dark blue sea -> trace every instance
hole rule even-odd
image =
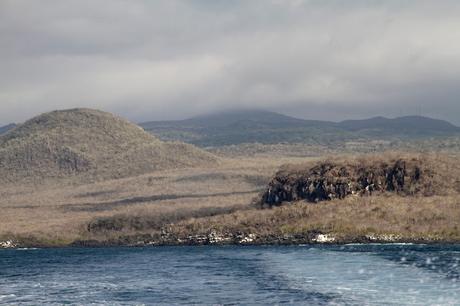
[[[107,248],[80,249],[76,248],[0,250],[0,304],[13,305],[248,305],[460,305],[460,245],[347,245],[343,246],[323,246],[191,247]]]

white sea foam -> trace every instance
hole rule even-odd
[[[410,304],[419,305],[456,305],[460,299],[460,288],[456,282],[452,282],[442,274],[422,268],[393,261],[374,255],[374,253],[346,252],[323,250],[320,256],[306,252],[302,254],[273,254],[265,259],[264,267],[273,275],[282,275],[290,288],[310,292],[317,292],[328,295],[338,295],[351,300],[353,304],[366,304],[370,301],[394,305]]]

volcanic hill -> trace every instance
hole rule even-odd
[[[218,158],[191,145],[177,142],[163,142],[145,131],[140,127],[112,114],[92,109],[72,109],[49,112],[33,118],[0,136],[0,182],[13,182],[26,181],[35,182],[45,179],[80,178],[86,180],[96,180],[126,177],[146,173],[157,170],[185,167],[191,167],[216,163]]]

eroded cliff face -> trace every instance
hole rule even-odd
[[[270,182],[260,201],[262,207],[281,205],[284,202],[290,202],[302,200],[309,202],[317,202],[335,199],[342,199],[351,195],[370,195],[374,193],[393,192],[403,195],[413,195],[417,194],[426,195],[435,194],[432,183],[434,172],[425,165],[423,160],[418,158],[406,159],[401,158],[395,160],[362,162],[358,161],[341,163],[328,161],[320,163],[310,168],[298,169],[289,168],[279,171]]]

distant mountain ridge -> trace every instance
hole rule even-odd
[[[350,141],[360,139],[400,139],[460,135],[460,128],[446,121],[418,116],[408,116],[391,119],[383,117],[377,117],[360,120],[347,120],[339,122],[300,119],[268,111],[252,110],[237,110],[194,117],[186,120],[170,121],[153,121],[140,124],[144,129],[166,140],[179,140],[201,146],[217,146],[256,142],[264,144],[285,143],[305,143],[331,145],[343,141]]]
[[[13,123],[0,127],[0,135],[5,133],[9,131],[10,130],[14,129],[17,125]]]
[[[139,124],[144,128],[164,126],[199,127],[225,127],[235,125],[241,122],[252,122],[272,126],[305,126],[326,124],[328,125],[332,122],[301,119],[273,112],[253,110],[237,110],[233,111],[221,112],[198,116],[183,120],[153,121],[141,123]]]
[[[377,117],[361,120],[348,120],[338,123],[339,127],[352,131],[359,131],[363,130],[376,129],[396,131],[402,131],[411,133],[415,132],[420,133],[426,132],[430,133],[443,133],[460,132],[460,128],[448,122],[443,120],[420,116],[405,116],[392,119],[381,117]]]

